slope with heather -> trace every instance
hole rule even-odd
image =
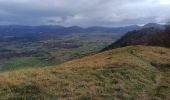
[[[157,34],[155,33],[162,32],[162,30],[158,28],[143,28],[145,29],[131,31],[127,33],[118,40],[115,42],[104,48],[102,51],[109,50],[115,48],[128,46],[133,45],[151,45],[151,37],[153,37],[155,35]],[[158,40],[157,42],[159,42]]]
[[[135,45],[144,45],[155,46],[168,47],[169,49],[170,45],[170,26],[169,24],[167,25],[160,27],[156,25],[155,27],[145,28],[144,29],[131,31],[126,34],[120,38],[120,39],[106,47],[101,51],[109,50],[115,48],[128,46]],[[152,26],[152,24],[147,24],[149,25],[145,25],[148,26]]]
[[[78,99],[82,100],[87,99],[92,99],[96,100],[103,99],[118,99],[122,100],[131,99],[159,99],[166,100],[170,99],[170,65],[170,49],[163,48],[159,47],[135,46],[128,46],[130,47],[121,48],[107,51],[97,54],[70,61],[65,63],[61,65],[43,68],[33,69],[23,69],[9,72],[5,72],[0,74],[0,98],[3,99],[43,99],[47,100],[64,99]]]

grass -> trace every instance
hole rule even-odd
[[[20,58],[15,58],[8,61],[2,66],[1,71],[5,71],[8,70],[8,71],[21,68],[28,67],[32,66],[33,67],[37,66],[40,62],[41,61],[34,57],[22,57]]]
[[[153,64],[158,67],[158,68],[162,73],[164,77],[163,77],[161,82],[160,83],[153,91],[152,95],[155,96],[156,96],[164,100],[167,100],[165,99],[169,100],[170,98],[169,94],[170,96],[170,64],[165,64],[161,65],[157,64]]]
[[[60,61],[51,60],[45,61],[40,59],[36,57],[17,57],[19,58],[14,58],[7,61],[6,61],[0,69],[0,71],[10,71],[19,69],[23,68],[36,67],[41,67],[48,66],[57,65],[63,63]]]
[[[169,97],[170,77],[169,71],[170,57],[170,50],[165,48],[156,47],[136,46],[129,47],[112,50],[89,56],[79,59],[67,62],[61,65],[42,68],[32,68],[16,70],[17,71],[4,72],[0,74],[0,99],[6,99],[19,100],[17,99],[25,100],[30,99],[35,100],[39,99],[52,100],[58,99],[67,100],[69,99],[74,100],[90,100],[88,99],[97,100],[111,100],[115,99],[122,100],[134,100],[142,98],[168,100],[170,96]],[[158,81],[158,72],[161,73],[162,78]],[[144,93],[143,91],[148,91]]]
[[[4,88],[1,87],[1,91],[0,96],[12,99],[20,99],[18,98],[27,99],[31,98],[34,99],[44,98],[49,99],[53,98],[78,99],[85,99],[87,98],[96,99],[94,98],[109,99],[115,98],[120,99],[134,99],[138,92],[139,92],[148,85],[154,84],[154,80],[152,80],[152,74],[154,74],[155,73],[148,71],[150,70],[145,70],[141,68],[133,67],[134,69],[132,70],[128,68],[131,66],[126,66],[123,68],[115,68],[110,66],[104,69],[102,68],[97,69],[91,68],[82,68],[75,70],[57,70],[43,71],[44,75],[36,73],[31,73],[33,74],[20,72],[22,76],[18,77],[13,74],[12,76],[16,80],[11,83],[9,83],[13,80],[8,79],[8,86],[4,86],[6,87]],[[151,75],[145,74],[146,73],[151,73]],[[15,85],[13,82],[16,82]],[[18,72],[15,73],[18,74]]]

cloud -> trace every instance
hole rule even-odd
[[[74,25],[85,26],[85,27],[90,26],[118,26],[136,24],[143,24],[151,22],[162,23],[166,22],[169,18],[170,14],[168,10],[170,9],[170,1],[168,0],[0,0],[0,24],[11,24],[32,25],[47,25],[45,24],[59,25],[70,26]]]

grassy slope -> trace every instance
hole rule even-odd
[[[94,99],[98,100],[103,99],[120,99],[124,100],[129,99],[166,99],[170,99],[170,80],[170,49],[168,49],[157,47],[133,46],[129,46],[131,47],[122,48],[108,51],[94,55],[71,61],[61,65],[54,67],[31,69],[26,69],[15,71],[9,72],[5,72],[0,74],[0,99],[41,99],[49,100],[58,98],[67,99],[79,99],[84,100]]]

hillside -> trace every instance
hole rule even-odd
[[[136,30],[128,32],[118,40],[110,45],[103,49],[103,51],[115,48],[128,46],[133,45],[149,45],[150,43],[149,44],[150,40],[150,36],[151,37],[155,34],[162,31],[161,29],[155,28],[151,27],[153,28],[145,28],[140,30]]]
[[[109,50],[115,48],[128,46],[135,45],[142,45],[157,46],[166,47],[170,47],[170,25],[165,25],[164,28],[158,25],[154,25],[156,26],[155,27],[145,28],[140,30],[136,30],[128,32],[118,40],[115,42],[104,48],[102,51]],[[154,26],[153,24],[149,24],[147,25],[143,26],[145,27],[150,26]]]
[[[70,61],[65,63],[61,65],[51,67],[41,68],[23,69],[9,72],[5,72],[0,74],[0,99],[10,99],[14,100],[19,99],[43,99],[47,100],[64,99],[73,99],[88,100],[90,99],[95,100],[106,99],[110,100],[111,99],[126,100],[143,99],[141,100],[153,99],[160,100],[158,99],[166,100],[170,100],[170,55],[170,49],[163,48],[159,47],[134,46],[127,47],[116,49],[89,56],[79,59]]]

